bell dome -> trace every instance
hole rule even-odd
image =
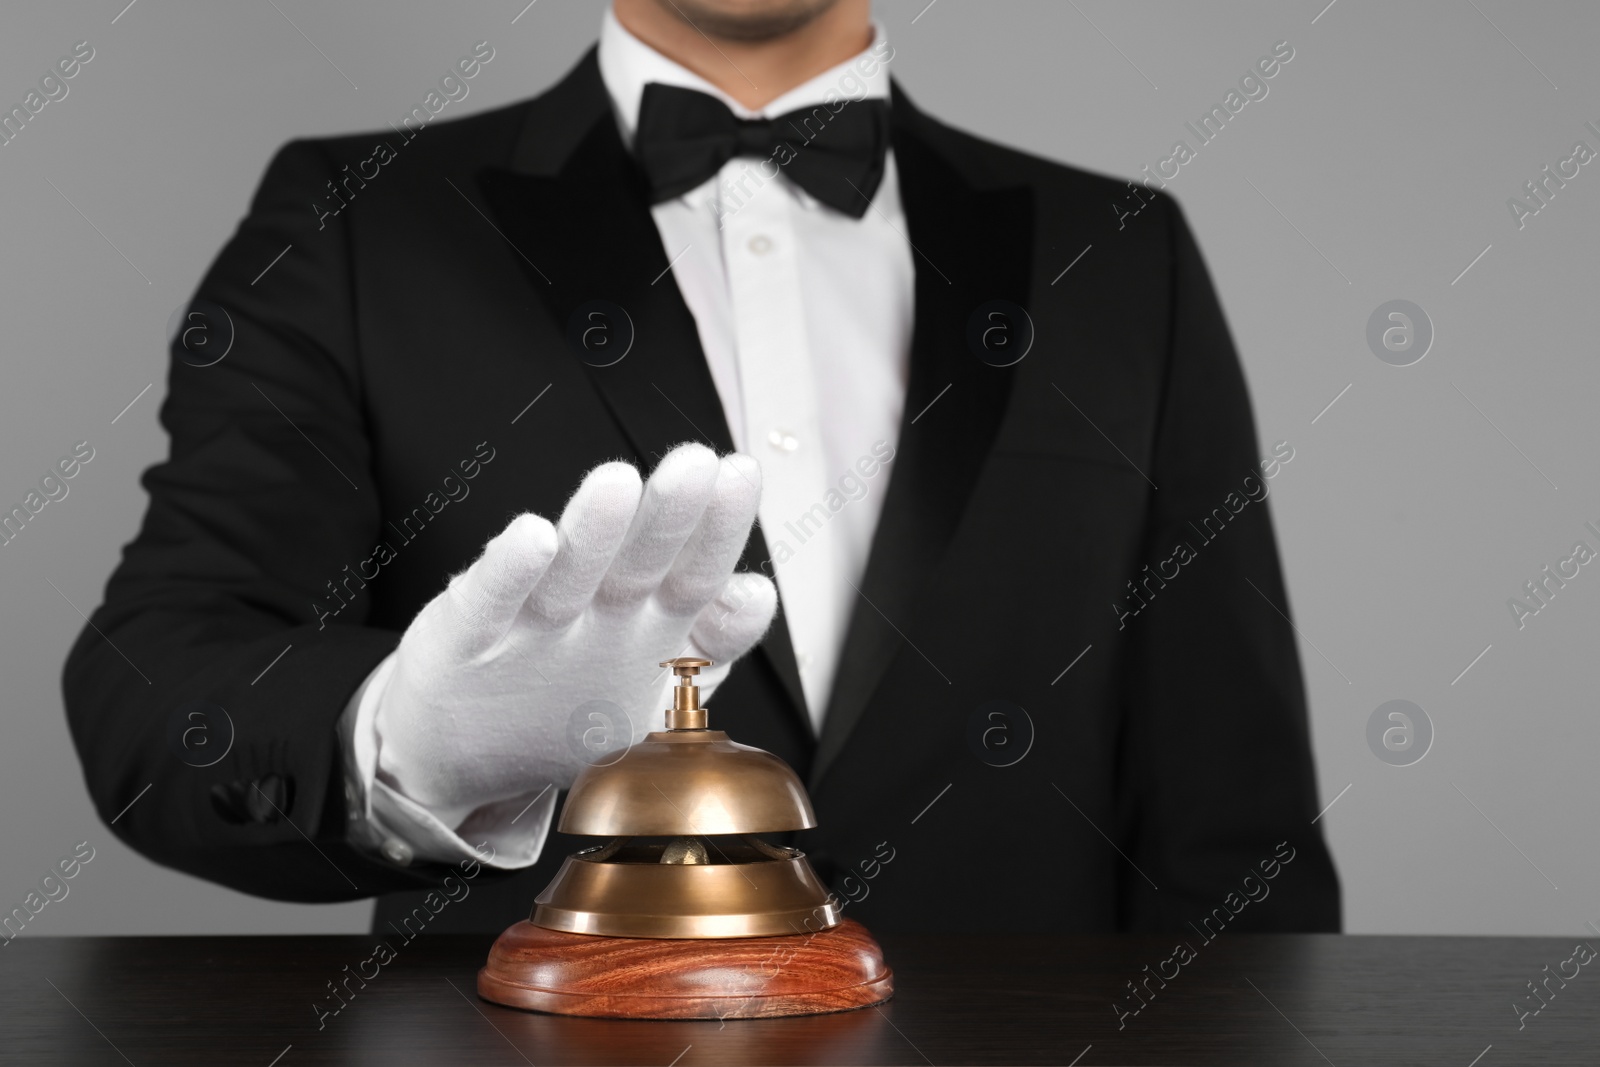
[[[791,768],[772,753],[731,741],[725,732],[707,729],[677,729],[653,732],[612,765],[588,767],[580,773],[569,794],[558,829],[567,834],[610,837],[649,836],[698,836],[772,833],[813,828],[817,821],[803,785]]]
[[[699,705],[695,676],[710,660],[682,656],[659,664],[672,669],[680,681],[673,691],[673,707],[666,711],[666,730],[653,732],[610,765],[585,767],[571,788],[558,829],[567,834],[610,837],[693,837],[771,833],[808,829],[817,824],[805,787],[787,764],[766,751],[732,742],[725,732],[708,729],[707,709]]]

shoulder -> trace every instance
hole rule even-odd
[[[917,107],[896,83],[894,103],[898,122],[941,156],[973,185],[978,188],[1029,185],[1045,196],[1079,196],[1099,201],[1128,192],[1129,179],[1101,173],[1070,165],[990,140],[944,122]]]
[[[375,181],[375,174],[392,172],[405,176],[382,181],[384,187],[413,185],[419,182],[437,184],[442,175],[472,174],[484,168],[524,163],[531,148],[536,158],[543,146],[569,143],[609,107],[599,77],[593,48],[558,81],[541,93],[471,114],[457,115],[470,91],[452,99],[431,90],[406,110],[399,110],[387,124],[362,132],[297,139],[280,148],[269,167],[263,190],[285,181],[301,184],[309,177],[319,189],[330,179],[341,185],[355,177]]]
[[[1087,242],[1105,242],[1119,263],[1143,274],[1171,267],[1173,247],[1191,241],[1181,205],[1158,183],[1093,171],[1006,145],[953,126],[916,107],[897,82],[894,87],[895,122],[977,189],[1026,189],[1031,197],[1037,228],[1046,242],[1070,237]]]
[[[348,169],[359,173],[363,163],[383,167],[402,157],[415,162],[415,166],[425,168],[449,162],[451,170],[463,165],[503,163],[509,156],[530,104],[525,100],[459,118],[431,118],[421,123],[414,115],[398,116],[396,124],[360,132],[295,139],[281,146],[268,168],[269,181],[278,172],[285,177],[308,170],[323,171],[329,178]]]

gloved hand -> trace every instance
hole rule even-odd
[[[612,461],[590,471],[555,525],[526,512],[488,543],[481,557],[420,611],[401,640],[375,711],[379,775],[452,826],[480,805],[534,791],[547,783],[566,787],[586,762],[583,746],[573,744],[575,714],[587,701],[609,701],[632,719],[633,741],[660,725],[674,678],[657,663],[684,654],[712,659],[718,665],[700,682],[704,696],[765,633],[776,610],[777,592],[767,576],[733,572],[757,513],[761,470],[752,458],[737,454],[721,459],[701,444],[684,444],[667,454],[645,485],[632,465]]]

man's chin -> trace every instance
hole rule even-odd
[[[730,40],[757,42],[779,38],[806,26],[834,5],[838,0],[657,0],[667,11],[709,37]]]

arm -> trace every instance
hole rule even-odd
[[[1155,483],[1142,557],[1156,575],[1147,607],[1126,620],[1126,700],[1120,758],[1119,831],[1135,863],[1160,885],[1159,892],[1130,871],[1125,884],[1123,926],[1135,930],[1183,930],[1232,898],[1237,905],[1246,875],[1263,884],[1262,860],[1277,872],[1261,898],[1238,909],[1235,929],[1338,930],[1340,918],[1338,881],[1314,817],[1318,808],[1296,636],[1284,616],[1289,610],[1266,498],[1274,483],[1265,476],[1255,435],[1245,382],[1215,292],[1181,212],[1169,198],[1170,272],[1170,347],[1151,476]],[[1275,853],[1281,841],[1294,858],[1285,865]]]
[[[367,427],[343,226],[323,228],[309,203],[332,171],[315,144],[292,144],[274,160],[244,224],[213,266],[197,295],[226,309],[238,334],[226,358],[198,368],[175,356],[162,419],[172,438],[171,459],[146,475],[151,509],[65,669],[69,721],[98,811],[128,843],[156,861],[251,893],[297,900],[337,900],[438,883],[460,861],[518,868],[537,857],[558,794],[586,760],[563,737],[570,713],[590,699],[637,711],[656,707],[669,680],[653,664],[690,649],[718,661],[721,675],[762,636],[777,605],[769,579],[733,573],[756,512],[760,481],[755,462],[690,444],[667,454],[645,486],[631,465],[609,462],[590,472],[556,525],[528,512],[516,518],[398,634],[366,626],[366,597],[330,616],[350,567],[369,556],[383,524]]]
[[[170,458],[145,474],[150,510],[65,666],[64,685],[69,722],[96,810],[109,822],[148,784],[152,786],[113,826],[122,839],[157,862],[248,892],[294,900],[339,900],[434,883],[427,868],[398,869],[345,844],[346,811],[335,723],[352,695],[401,635],[364,627],[364,599],[332,621],[320,619],[316,604],[332,601],[327,583],[370,553],[381,520],[364,423],[343,226],[320,228],[309,202],[333,173],[316,144],[286,145],[269,166],[247,218],[211,267],[196,296],[226,308],[236,334],[226,358],[208,367],[190,366],[176,345],[161,420],[171,439]],[[226,711],[191,717],[197,701]],[[204,723],[204,732],[181,740],[189,723]]]

